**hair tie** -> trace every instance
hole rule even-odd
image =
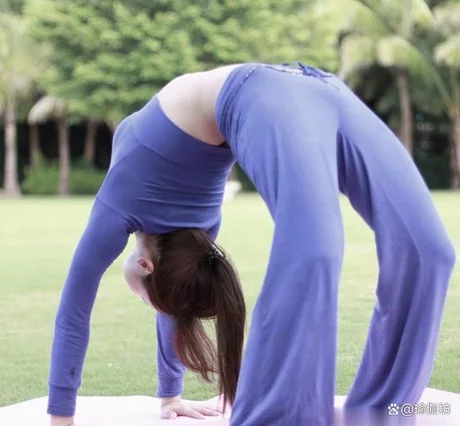
[[[190,324],[194,321],[194,317],[190,315],[186,315],[180,314],[181,315],[176,315],[176,320],[180,323],[186,325]]]
[[[218,258],[222,258],[223,256],[221,252],[214,246],[213,246],[210,251],[207,255],[205,261],[206,259],[206,263],[211,267],[213,266]]]

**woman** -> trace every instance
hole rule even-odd
[[[122,121],[115,135],[111,167],[96,199],[86,230],[73,258],[57,315],[50,376],[49,410],[55,425],[72,423],[89,332],[89,318],[102,274],[124,249],[130,232],[137,235],[137,248],[125,264],[125,276],[132,289],[158,312],[158,394],[163,400],[163,416],[217,414],[201,407],[190,407],[180,401],[185,367],[198,371],[205,377],[218,370],[221,391],[232,407],[231,426],[279,425],[328,426],[332,422],[336,367],[337,298],[343,253],[343,232],[339,198],[341,191],[375,232],[380,270],[375,307],[364,354],[345,406],[352,408],[385,407],[390,403],[416,403],[429,381],[448,283],[455,260],[455,252],[426,187],[411,158],[391,131],[335,76],[299,63],[296,67],[246,63],[183,76],[172,81],[141,110]],[[245,353],[240,367],[245,311],[237,275],[221,250],[214,245],[222,219],[220,211],[226,179],[235,158],[261,194],[276,225],[267,273],[253,315]],[[217,316],[217,354],[207,339],[198,319]]]

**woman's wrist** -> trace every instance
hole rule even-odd
[[[159,400],[161,400],[161,405],[163,406],[167,404],[172,402],[176,402],[181,401],[181,395],[177,395],[179,396],[169,397],[163,397]]]
[[[74,426],[74,418],[72,417],[65,417],[55,416],[51,416],[51,426]]]

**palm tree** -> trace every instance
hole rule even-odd
[[[460,3],[452,0],[443,4],[434,9],[435,22],[437,31],[442,37],[442,41],[436,46],[435,53],[435,60],[441,67],[446,68],[447,78],[439,82],[440,88],[444,94],[444,98],[445,110],[452,124],[451,137],[450,166],[452,174],[452,189],[460,189]]]
[[[44,67],[44,54],[32,41],[27,34],[27,29],[22,19],[17,16],[0,12],[0,97],[3,101],[3,117],[5,132],[5,149],[4,194],[11,196],[19,196],[21,192],[18,178],[17,161],[16,109],[19,101],[29,94],[35,79]]]
[[[349,80],[353,85],[353,74],[358,70],[377,64],[390,70],[399,93],[400,114],[401,114],[399,136],[409,153],[413,153],[414,122],[409,79],[411,75],[419,74],[426,76],[430,67],[428,61],[412,43],[415,36],[415,27],[430,28],[433,24],[434,18],[427,3],[422,0],[389,0],[385,1],[373,0],[335,0],[332,5],[340,10],[342,22],[341,26],[345,34],[340,48],[341,62],[340,76]]]
[[[56,120],[58,131],[59,157],[59,168],[60,172],[59,183],[59,194],[62,196],[68,195],[69,191],[70,175],[70,157],[69,142],[68,119],[68,111],[66,102],[52,96],[43,96],[31,109],[28,116],[28,123],[35,126],[50,120]]]
[[[38,123],[36,123],[34,116],[29,113],[28,117],[29,131],[30,129],[29,139],[29,145],[30,165],[31,169],[35,169],[38,167],[40,160],[40,149],[39,130]]]
[[[96,151],[96,139],[98,127],[98,121],[89,117],[86,124],[86,136],[84,144],[84,158],[89,167],[93,167],[94,163]]]

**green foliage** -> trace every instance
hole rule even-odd
[[[436,27],[439,33],[443,36],[443,40],[437,45],[435,53],[435,57],[438,63],[446,65],[459,71],[460,67],[460,2],[453,0],[446,2],[435,8]],[[458,81],[455,84],[460,85]]]
[[[24,181],[22,186],[25,194],[32,195],[57,195],[59,182],[59,166],[55,163],[42,162],[36,169],[26,168]],[[70,195],[95,195],[98,191],[104,180],[106,172],[101,170],[85,167],[84,168],[83,163],[77,163],[71,172],[70,179]]]
[[[396,67],[405,69],[411,73],[410,92],[415,110],[437,115],[453,110],[460,101],[460,76],[458,70],[458,1],[390,0],[383,2],[379,0],[234,0],[230,1],[214,0],[132,0],[128,1],[116,0],[0,0],[0,9],[25,14],[22,22],[28,29],[27,35],[33,38],[33,45],[50,52],[50,68],[27,79],[37,79],[44,94],[64,100],[68,106],[71,120],[97,119],[112,124],[139,108],[165,84],[179,74],[207,69],[230,63],[261,61],[278,63],[298,60],[336,72],[339,66],[338,31],[346,30],[342,45],[341,70],[349,82],[395,130],[398,126],[400,115],[397,89],[393,82],[383,84],[379,69],[385,74],[384,80],[391,80],[391,71]],[[34,69],[25,62],[14,75]],[[30,58],[37,48],[23,49]],[[77,176],[81,167],[76,167],[72,174]],[[248,187],[245,178],[242,173],[243,185]],[[11,87],[4,83],[0,87]]]
[[[288,0],[281,3],[271,0],[237,0],[230,2],[215,0],[197,1],[192,4],[185,0],[175,2],[177,12],[187,27],[193,44],[196,48],[197,59],[201,68],[206,69],[228,63],[253,62],[291,62],[299,60],[331,69],[337,66],[336,40],[337,32],[331,13],[318,2],[312,0],[308,1]]]
[[[0,12],[5,12],[18,14],[22,13],[26,0],[0,0]]]
[[[134,11],[120,1],[95,1],[77,0],[70,2],[61,2],[49,0],[30,1],[25,13],[32,24],[34,38],[43,43],[48,43],[53,46],[52,67],[49,72],[41,76],[40,81],[47,92],[56,97],[68,101],[71,113],[109,121],[117,121],[141,106],[149,98],[167,81],[179,73],[196,67],[193,58],[193,53],[186,31],[180,28],[177,15],[169,13],[156,13],[152,20],[144,11]]]
[[[346,34],[342,44],[341,61],[342,75],[352,79],[356,71],[377,64],[389,68],[396,67],[408,71],[426,91],[430,91],[430,96],[439,98],[447,112],[455,110],[460,101],[460,95],[456,100],[456,95],[460,90],[460,79],[458,72],[460,65],[460,39],[458,35],[460,28],[460,3],[455,0],[441,2],[431,10],[432,2],[421,0],[391,0],[384,2],[373,0],[339,0],[347,12],[342,14],[341,27]],[[451,67],[447,72],[443,67],[437,66],[435,62]],[[330,7],[337,7],[336,3],[331,0]]]
[[[70,180],[70,193],[73,195],[95,195],[100,188],[106,176],[106,172],[97,169],[89,168],[73,168],[71,173]]]
[[[0,98],[7,99],[16,105],[17,101],[29,93],[35,80],[45,67],[46,61],[46,53],[41,49],[37,45],[28,32],[27,24],[20,16],[9,13],[0,12]]]
[[[58,191],[59,173],[59,168],[57,164],[42,164],[35,169],[26,168],[25,173],[25,178],[23,182],[22,187],[24,194],[33,195],[57,195]]]
[[[328,10],[317,6],[317,1],[288,0],[281,5],[272,0],[237,0],[230,2],[211,0],[190,2],[183,0],[171,2],[163,0],[152,1],[138,0],[130,2],[100,0],[96,1],[78,0],[66,2],[54,0],[30,0],[25,12],[37,41],[52,45],[52,68],[38,79],[48,93],[69,103],[70,113],[107,121],[118,121],[141,106],[158,90],[177,75],[231,63],[251,61],[290,62],[298,59],[333,70],[338,65],[335,45],[336,35],[334,23],[329,19]]]
[[[340,4],[347,10],[342,14],[341,28],[349,34],[344,40],[342,46],[342,74],[347,77],[358,70],[373,64],[378,64],[385,67],[398,67],[424,79],[426,83],[432,82],[435,71],[430,57],[426,57],[414,43],[416,32],[421,29],[431,29],[434,22],[434,17],[427,3],[422,0],[395,0],[385,1],[339,0]]]

